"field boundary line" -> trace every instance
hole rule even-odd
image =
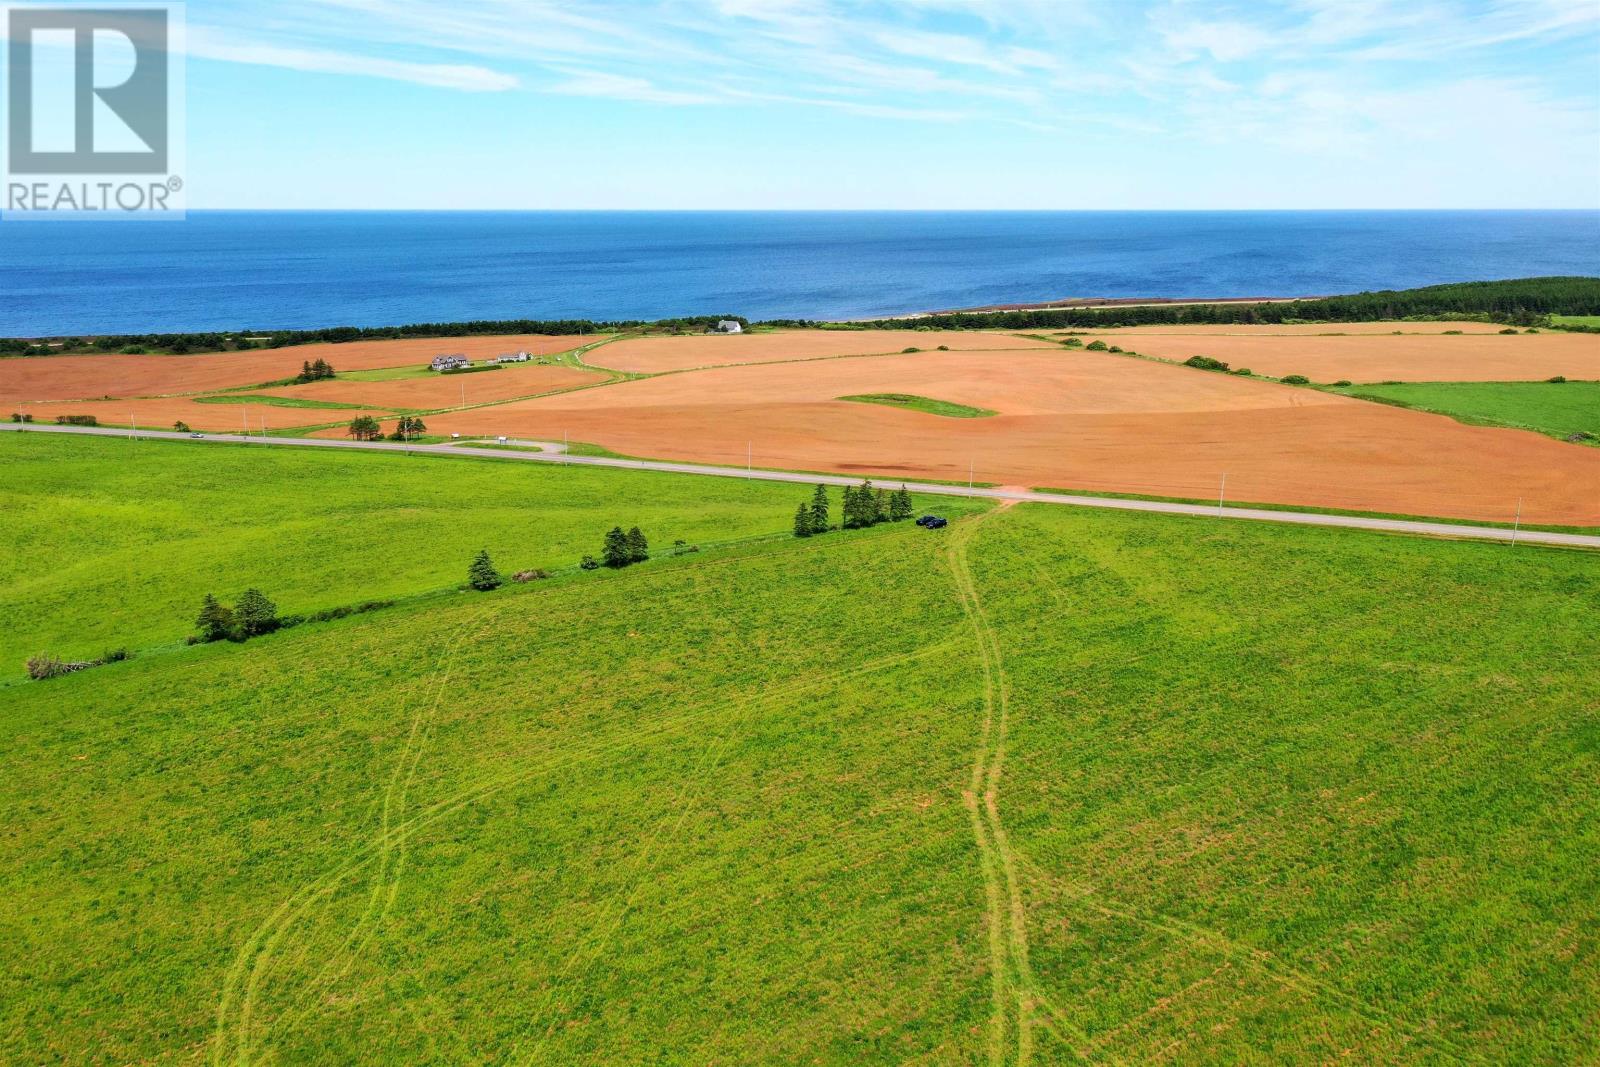
[[[1503,528],[1421,520],[1390,519],[1305,511],[1206,505],[920,482],[867,472],[854,476],[731,467],[670,461],[638,460],[556,453],[501,451],[463,446],[370,442],[331,438],[242,438],[231,436],[191,439],[184,434],[167,431],[132,431],[108,427],[79,427],[0,423],[0,432],[55,433],[154,440],[186,441],[196,445],[218,445],[329,448],[603,467],[813,485],[854,486],[865,476],[903,485],[914,493],[1092,508],[1373,531],[1457,539],[1514,542],[1519,545],[1600,549],[1600,535],[1523,528],[1515,533]]]

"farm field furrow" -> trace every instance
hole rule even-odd
[[[1274,1062],[1567,1062],[1596,1043],[1599,782],[1592,777],[1600,667],[1588,627],[1600,588],[1589,554],[1151,515],[1093,514],[1021,504],[934,533],[905,526],[734,545],[633,567],[438,599],[255,638],[136,658],[53,681],[0,687],[14,770],[0,781],[0,887],[14,904],[0,920],[0,1059],[395,1061],[971,1063],[993,1048],[996,979],[1008,994],[1000,1048],[1038,1063],[1269,1060]],[[527,557],[564,552],[565,530],[595,524],[589,493],[618,498],[610,471],[541,469],[528,475]],[[407,498],[429,464],[340,456],[349,473],[292,451],[300,480],[347,495],[360,468],[371,491]],[[708,481],[639,475],[628,484],[665,507],[703,506]],[[223,471],[214,485],[173,497],[165,521],[191,522],[241,483]],[[126,515],[124,496],[82,483],[72,483],[80,519]],[[724,508],[766,516],[765,487],[729,483]],[[88,595],[55,610],[85,617],[119,611]],[[221,562],[230,586],[250,579],[248,556]],[[150,447],[149,468],[187,462],[178,450]],[[973,837],[974,758],[982,833]]]

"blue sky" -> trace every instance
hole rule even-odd
[[[188,4],[188,183],[191,207],[602,208],[971,208],[994,209],[1511,207],[1600,207],[1600,0],[988,0],[466,0],[195,0]]]

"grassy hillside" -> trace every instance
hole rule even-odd
[[[931,533],[901,526],[806,541],[776,540],[382,612],[0,690],[9,772],[0,779],[0,890],[12,904],[0,920],[0,1060],[968,1063],[984,1059],[1401,1063],[1573,1061],[1597,1046],[1600,663],[1591,625],[1600,586],[1592,555],[1301,528],[1019,506]]]
[[[1562,437],[1583,431],[1600,436],[1600,382],[1576,381],[1563,383],[1533,382],[1470,382],[1410,383],[1362,385],[1334,390],[1348,395],[1383,401],[1455,417],[1462,421],[1527,429]]]
[[[207,591],[230,599],[252,584],[260,587],[290,614],[445,588],[462,583],[472,556],[486,546],[501,569],[573,567],[585,552],[599,556],[603,534],[614,525],[640,525],[659,554],[681,538],[692,545],[790,532],[795,505],[809,495],[807,487],[603,469],[582,470],[521,462],[158,442],[36,434],[0,434],[0,509],[6,513],[10,551],[0,556],[0,680],[19,676],[25,656],[47,650],[69,658],[93,656],[118,644],[134,648],[183,640]],[[969,513],[977,504],[940,500],[941,513]]]

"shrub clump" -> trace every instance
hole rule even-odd
[[[96,666],[97,662],[70,662],[48,653],[41,653],[30,658],[25,662],[29,679],[40,681],[59,677]]]
[[[93,415],[62,415],[55,418],[56,425],[66,425],[92,427],[98,426],[98,418]]]
[[[1547,379],[1547,383],[1552,384],[1563,384],[1567,382],[1567,380],[1564,376],[1558,375]]]
[[[1092,351],[1101,352],[1108,351],[1108,347],[1104,341],[1096,340],[1089,343],[1086,347],[1086,351]]]
[[[535,568],[516,572],[512,575],[511,580],[516,583],[525,583],[536,580],[548,579],[551,576],[543,569]]]
[[[1293,385],[1306,385],[1310,384],[1310,380],[1306,376],[1297,374],[1291,374],[1280,379],[1281,383]]]
[[[18,424],[27,423],[32,423],[35,417],[31,414],[14,412],[11,416],[11,421]]]
[[[1229,370],[1229,364],[1211,357],[1197,355],[1191,357],[1184,362],[1185,366],[1199,369],[1225,372]]]

